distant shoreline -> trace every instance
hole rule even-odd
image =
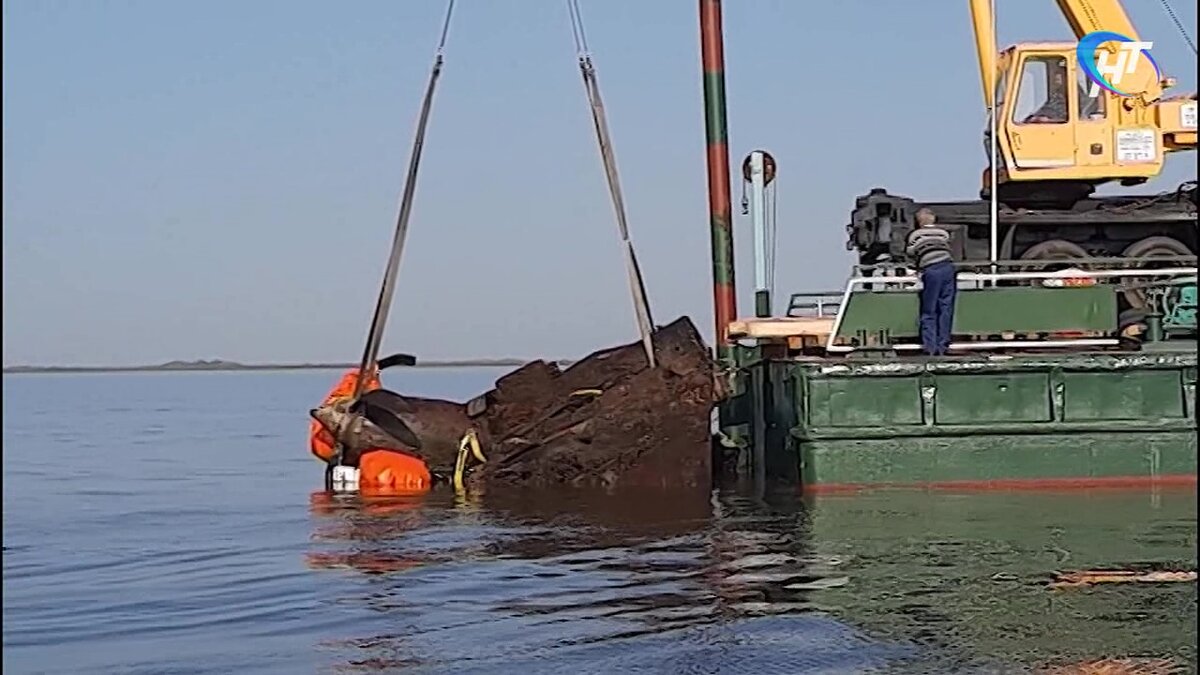
[[[254,371],[321,370],[345,370],[358,367],[358,363],[304,363],[250,364],[216,360],[212,361],[175,361],[157,365],[122,366],[8,366],[3,368],[3,374],[54,374],[99,373],[165,372],[221,372]],[[402,367],[425,368],[488,367],[518,367],[536,359],[497,358],[493,359],[432,360]],[[570,364],[565,360],[554,360],[561,365]]]

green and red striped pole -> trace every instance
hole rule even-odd
[[[736,319],[736,302],[732,226],[731,198],[726,111],[721,4],[721,0],[699,0],[707,153],[708,186],[710,213],[711,253],[713,266],[715,334],[717,357],[728,365],[732,359],[732,347],[728,339],[729,323]]]

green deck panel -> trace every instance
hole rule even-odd
[[[1065,390],[1063,405],[1065,420],[1139,420],[1154,416],[1160,418],[1183,418],[1187,416],[1183,376],[1179,371],[1162,370],[1158,371],[1134,371],[1118,373],[1071,372],[1062,374]]]
[[[998,432],[1023,433],[1123,430],[1133,423],[1148,429],[1187,428],[1195,384],[1195,353],[1150,354],[1107,354],[946,359],[896,359],[854,363],[847,361],[795,362],[790,375],[800,380],[807,395],[795,399],[801,422],[796,431],[799,438],[961,435]]]
[[[1042,434],[1108,433],[1122,433],[1132,428],[1147,431],[1183,432],[1195,430],[1195,421],[1189,418],[1174,419],[1130,420],[1096,420],[1088,422],[1056,422],[1034,423],[1024,422],[965,424],[941,424],[918,427],[907,426],[839,428],[832,427],[816,428],[793,427],[791,434],[800,442],[827,440],[855,440],[921,438],[948,438],[991,435],[1032,436]]]
[[[1025,333],[1071,331],[1110,332],[1117,328],[1117,298],[1111,286],[1057,288],[1026,287],[960,290],[956,300],[953,332],[957,335],[997,335],[1009,331]],[[895,338],[914,338],[919,336],[919,296],[917,291],[865,292],[852,293],[843,311],[843,318],[836,337],[845,341],[861,332],[872,334],[885,331]]]
[[[1134,352],[1074,352],[1045,354],[1023,353],[1004,355],[979,354],[948,357],[933,357],[917,356],[907,357],[881,356],[860,359],[832,357],[799,357],[785,362],[798,369],[803,368],[828,377],[859,377],[863,376],[936,373],[1030,372],[1058,368],[1078,372],[1105,372],[1123,370],[1163,369],[1182,368],[1195,370],[1197,362],[1197,344],[1193,341],[1179,344],[1164,343],[1161,350]]]
[[[1194,432],[1167,432],[1085,433],[1022,436],[996,435],[967,437],[815,441],[801,445],[799,451],[800,471],[805,484],[920,484],[924,483],[1143,477],[1196,474],[1197,438]]]
[[[869,426],[920,425],[923,421],[919,382],[909,378],[865,377],[853,379],[847,378],[817,380],[809,382],[809,396],[811,401],[809,423],[816,426],[853,427]]]
[[[765,467],[766,477],[808,483],[924,482],[1141,476],[1169,473],[1196,475],[1195,391],[1197,354],[1194,348],[1152,353],[1088,353],[955,358],[783,359],[751,362],[739,376],[747,383],[740,395],[722,407],[722,425],[728,430],[735,421],[750,452],[750,464]]]
[[[935,423],[940,424],[972,424],[1026,422],[1048,422],[1052,420],[1049,376],[1044,373],[1003,373],[999,374],[953,374],[936,377],[928,383],[936,389],[935,410]]]

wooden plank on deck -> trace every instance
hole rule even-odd
[[[729,324],[729,337],[736,339],[753,338],[766,339],[801,338],[808,337],[824,339],[832,331],[835,317],[788,317],[786,318],[760,318],[735,320]]]

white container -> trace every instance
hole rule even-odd
[[[359,470],[355,467],[340,465],[332,467],[331,476],[332,489],[336,492],[354,492],[359,490]]]

